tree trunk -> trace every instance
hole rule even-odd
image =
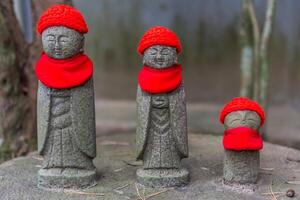
[[[265,20],[262,33],[261,35],[254,6],[252,0],[243,0],[242,24],[241,27],[241,45],[242,49],[241,62],[241,87],[240,92],[241,96],[246,96],[260,103],[265,110],[267,109],[267,95],[269,71],[268,66],[268,62],[267,49],[274,19],[275,7],[276,0],[268,0],[266,11]]]
[[[265,18],[265,22],[260,45],[260,52],[259,56],[260,64],[260,71],[259,84],[260,90],[259,88],[260,93],[259,97],[259,101],[265,110],[267,110],[267,96],[268,92],[269,72],[269,67],[267,50],[269,42],[272,29],[272,26],[274,22],[275,14],[275,8],[276,0],[268,0],[266,14]]]
[[[240,95],[243,96],[251,98],[253,97],[253,84],[254,78],[253,74],[254,56],[254,46],[253,42],[254,40],[253,33],[253,29],[250,15],[247,0],[243,0],[242,9],[241,22],[240,29],[240,33],[241,55],[241,63],[240,67],[241,73],[241,82]]]
[[[62,3],[71,4],[71,0],[58,0],[54,1],[49,0],[45,1],[39,0],[32,1],[32,7],[34,38],[32,43],[28,44],[25,39],[17,20],[13,8],[13,0],[0,0],[0,31],[1,35],[0,40],[0,123],[0,136],[3,140],[0,149],[0,162],[17,156],[23,155],[36,148],[36,97],[37,81],[34,72],[34,66],[41,52],[41,43],[36,34],[36,29],[35,29],[38,18],[46,8],[55,3]]]

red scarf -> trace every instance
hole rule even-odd
[[[51,88],[62,89],[70,88],[78,86],[82,84],[88,80],[92,76],[93,72],[93,64],[91,60],[84,54],[80,54],[70,58],[66,59],[54,59],[49,57],[43,52],[35,67],[35,72],[37,77],[42,83]]]
[[[226,130],[225,130],[223,139],[223,143],[224,149],[231,150],[241,151],[244,150],[259,150],[263,148],[263,142],[261,137],[258,131],[247,127],[236,127],[238,128],[234,128]]]
[[[143,66],[143,67],[138,76],[138,82],[142,90],[151,93],[164,93],[172,91],[178,87],[181,84],[182,80],[182,69],[181,65],[177,64],[170,67],[162,69],[156,69],[152,67],[147,66]]]

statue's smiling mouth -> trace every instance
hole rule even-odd
[[[63,55],[62,51],[60,50],[56,50],[54,51],[55,55],[59,56]]]
[[[155,62],[159,65],[163,65],[164,64],[164,60],[160,59]]]

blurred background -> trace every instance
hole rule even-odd
[[[137,84],[137,75],[142,66],[142,59],[138,54],[136,50],[138,42],[143,33],[152,26],[157,25],[165,26],[176,32],[183,44],[183,52],[180,57],[180,62],[183,66],[184,80],[188,103],[188,122],[190,131],[211,134],[223,135],[223,127],[219,124],[218,115],[222,106],[233,98],[240,95],[242,78],[241,77],[241,60],[243,44],[241,40],[240,31],[242,25],[243,1],[237,0],[228,0],[224,1],[214,0],[161,0],[157,1],[137,0],[73,0],[73,5],[81,11],[85,17],[90,30],[86,37],[86,53],[94,60],[95,72],[94,76],[95,84],[97,123],[98,134],[135,130],[135,100]],[[264,132],[264,136],[267,141],[300,149],[300,46],[300,19],[297,14],[300,7],[300,1],[286,0],[277,0],[268,48],[269,74],[267,96],[267,122]],[[257,16],[258,26],[263,30],[268,1],[253,0],[252,2]],[[21,16],[17,16],[20,22],[26,15]],[[62,1],[47,1],[51,4]],[[27,36],[27,40],[32,40],[31,36]],[[35,4],[42,1],[32,1]],[[24,26],[21,31],[26,32]],[[49,4],[42,7],[45,9]],[[40,38],[36,37],[39,43]]]
[[[241,60],[241,46],[239,36],[239,30],[241,22],[242,0],[228,0],[224,1],[212,0],[191,0],[187,1],[173,0],[148,1],[144,0],[92,0],[87,3],[80,0],[74,0],[75,6],[83,12],[90,28],[87,38],[86,48],[87,52],[94,60],[96,69],[95,78],[95,89],[99,108],[102,101],[104,112],[108,102],[112,106],[116,106],[115,112],[111,113],[111,118],[124,116],[124,120],[134,119],[135,113],[134,104],[137,82],[137,74],[142,65],[141,59],[136,51],[138,42],[142,34],[150,27],[156,25],[167,26],[176,32],[180,38],[184,49],[180,59],[184,69],[184,80],[189,107],[189,128],[195,131],[218,134],[222,134],[222,128],[218,121],[218,113],[221,107],[232,98],[239,95],[241,78],[240,64]],[[269,56],[269,69],[270,73],[268,97],[269,105],[268,120],[266,132],[266,139],[273,142],[300,148],[300,62],[299,58],[300,48],[300,22],[297,11],[300,7],[300,2],[289,0],[277,0],[273,29],[270,37]],[[259,25],[263,26],[267,1],[254,1]],[[128,109],[123,108],[124,112],[119,111],[121,103],[128,104]],[[104,113],[103,120],[109,117]],[[99,109],[99,118],[102,114]]]

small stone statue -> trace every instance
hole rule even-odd
[[[182,49],[180,42],[175,33],[164,27],[157,26],[150,29],[143,36],[138,47],[138,51],[143,57],[143,67],[139,74],[138,80],[137,101],[137,116],[138,120],[136,136],[137,154],[137,160],[143,160],[143,168],[137,170],[137,179],[139,183],[145,186],[156,187],[166,187],[181,186],[187,184],[189,180],[189,175],[188,171],[180,166],[181,159],[188,157],[187,122],[185,93],[182,81],[182,69],[180,64],[178,64],[178,55]]]
[[[223,140],[223,145],[225,150],[224,167],[224,184],[252,184],[257,183],[260,164],[259,150],[263,149],[263,141],[259,133],[259,129],[264,123],[265,119],[265,115],[263,110],[256,102],[244,97],[237,97],[227,104],[225,106],[221,112],[220,117],[220,121],[224,124],[225,130]]]
[[[96,154],[95,121],[95,113],[93,79],[92,77],[93,69],[93,62],[83,53],[84,41],[84,34],[88,32],[88,28],[82,15],[75,8],[64,5],[56,5],[49,8],[40,18],[37,29],[42,36],[42,43],[44,51],[41,56],[36,65],[35,70],[38,80],[39,78],[37,101],[38,146],[38,152],[44,157],[43,164],[38,173],[38,184],[39,188],[56,189],[70,188],[79,189],[89,187],[96,184],[96,170],[92,161]]]

